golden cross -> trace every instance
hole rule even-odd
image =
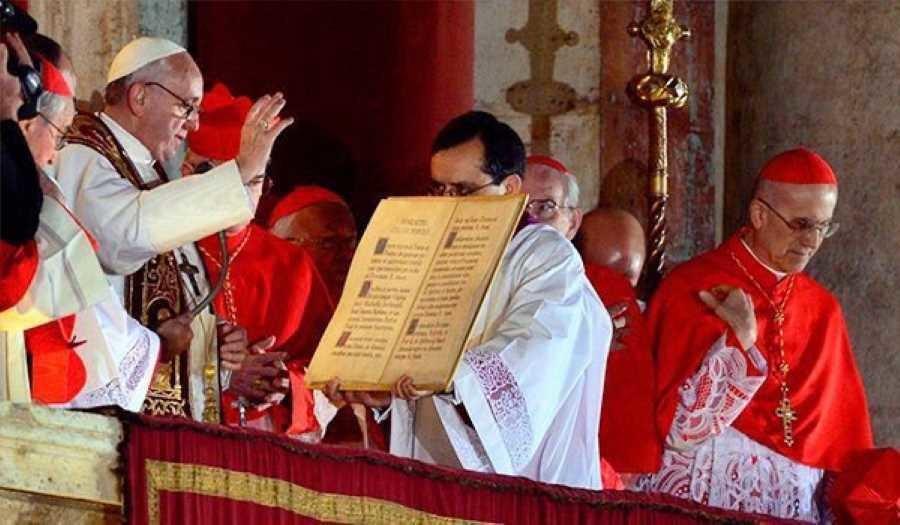
[[[783,421],[782,422],[784,435],[784,441],[790,448],[794,442],[792,428],[792,422],[797,420],[797,416],[790,403],[790,399],[783,396],[775,412],[776,416]]]

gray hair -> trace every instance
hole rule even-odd
[[[563,173],[566,183],[566,190],[564,206],[568,206],[579,207],[579,201],[580,191],[577,179],[572,173]]]
[[[67,107],[68,97],[64,97],[47,91],[44,91],[37,100],[37,111],[50,120],[55,120]]]
[[[160,80],[164,76],[171,71],[170,63],[167,56],[148,64],[141,68],[125,76],[108,83],[104,92],[104,100],[107,105],[116,105],[124,101],[128,90],[130,86],[136,83]]]

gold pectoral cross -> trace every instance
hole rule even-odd
[[[778,418],[782,421],[784,437],[784,443],[791,448],[794,442],[792,425],[793,421],[797,420],[797,416],[791,405],[790,400],[787,396],[783,396],[775,413]]]

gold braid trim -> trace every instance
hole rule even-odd
[[[335,523],[398,524],[472,524],[481,523],[436,515],[404,506],[397,503],[374,498],[319,492],[287,481],[249,473],[202,465],[177,463],[145,459],[147,481],[147,500],[150,525],[160,525],[160,510],[159,491],[182,492],[246,502],[275,508],[320,521]]]

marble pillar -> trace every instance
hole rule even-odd
[[[840,195],[835,217],[842,225],[836,235],[826,241],[810,265],[809,272],[836,295],[843,306],[858,363],[866,386],[877,444],[900,446],[900,352],[896,350],[900,334],[900,183],[897,173],[900,153],[900,3],[884,1],[737,2],[730,5],[728,36],[728,88],[726,166],[726,227],[731,232],[740,224],[755,175],[767,159],[778,152],[802,145],[818,151],[833,165],[840,182]]]

